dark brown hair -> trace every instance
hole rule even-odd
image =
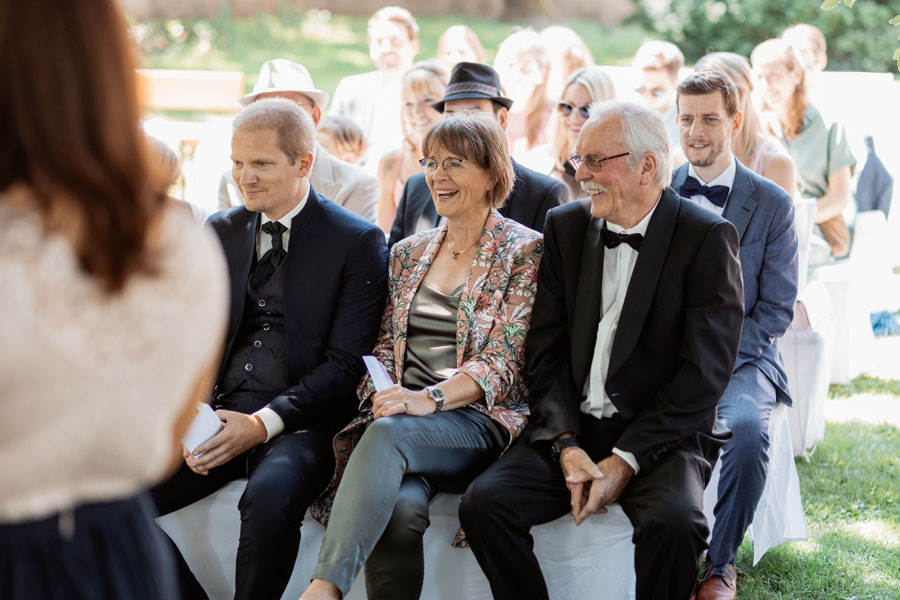
[[[494,186],[487,196],[488,205],[492,208],[501,208],[513,187],[515,175],[508,152],[505,133],[496,118],[479,111],[451,114],[433,124],[425,134],[422,143],[422,152],[425,157],[431,157],[437,146],[465,160],[473,162],[476,166],[487,171],[494,180]]]
[[[111,292],[120,290],[131,273],[150,267],[146,247],[147,233],[165,198],[153,192],[148,169],[146,140],[140,129],[135,85],[133,48],[124,18],[114,0],[80,0],[74,3],[49,0],[0,2],[0,71],[5,78],[0,90],[0,180],[0,191],[18,183],[28,189],[47,227],[59,209],[75,215],[77,235],[74,250],[84,270],[101,281]]]
[[[678,107],[678,99],[683,95],[697,96],[719,92],[722,97],[727,116],[734,117],[739,111],[739,98],[737,88],[729,76],[719,70],[703,70],[694,72],[680,82],[677,88],[676,107]]]

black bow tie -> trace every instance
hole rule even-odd
[[[729,186],[724,186],[718,185],[709,187],[701,184],[698,180],[689,175],[680,189],[680,195],[689,199],[697,195],[705,196],[710,202],[719,207],[724,207],[730,190]]]
[[[283,246],[283,234],[287,231],[287,227],[277,221],[269,221],[261,226],[263,232],[271,236],[272,248],[265,253],[259,260],[250,278],[251,284],[255,290],[259,291],[271,277],[284,260],[287,253]]]
[[[601,235],[605,247],[610,248],[615,248],[622,243],[626,244],[636,251],[639,251],[644,237],[640,234],[625,234],[611,231],[604,225],[601,229]]]

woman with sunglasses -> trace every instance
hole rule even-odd
[[[614,99],[616,95],[612,80],[600,66],[589,66],[577,70],[564,82],[563,90],[554,119],[552,144],[550,150],[553,162],[552,168],[547,174],[568,185],[570,201],[586,196],[575,178],[575,171],[569,163],[568,158],[573,151],[578,134],[590,114],[590,105],[596,102]]]
[[[485,114],[452,115],[432,126],[422,141],[422,167],[438,213],[447,220],[444,225],[395,243],[390,254],[389,293],[379,340],[373,353],[395,384],[377,392],[369,375],[359,384],[362,414],[336,437],[337,489],[313,580],[301,600],[345,597],[364,563],[368,599],[417,599],[421,594],[424,572],[422,536],[428,524],[428,504],[438,491],[460,493],[516,438],[526,424],[527,394],[524,378],[524,341],[529,327],[542,245],[541,235],[501,215],[498,211],[513,184],[514,174],[502,128],[494,118]],[[330,498],[327,490],[322,504],[327,508]]]

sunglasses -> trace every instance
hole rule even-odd
[[[561,114],[566,117],[570,116],[573,110],[577,110],[579,115],[584,119],[588,119],[590,115],[590,109],[591,105],[587,104],[579,107],[576,107],[566,102],[562,101],[558,103],[558,109]]]

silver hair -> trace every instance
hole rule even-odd
[[[299,156],[308,152],[314,152],[315,142],[315,126],[309,114],[293,101],[282,98],[264,98],[251,103],[236,116],[233,122],[233,131],[256,131],[262,129],[272,129],[278,134],[278,147],[288,158],[291,164],[295,163]]]
[[[670,184],[672,173],[672,163],[665,125],[660,115],[652,110],[631,102],[617,101],[605,101],[592,104],[590,117],[584,126],[608,118],[616,118],[620,124],[622,132],[622,142],[631,154],[627,157],[628,165],[631,169],[636,169],[646,154],[653,154],[656,159],[657,167],[653,181],[662,189]]]

